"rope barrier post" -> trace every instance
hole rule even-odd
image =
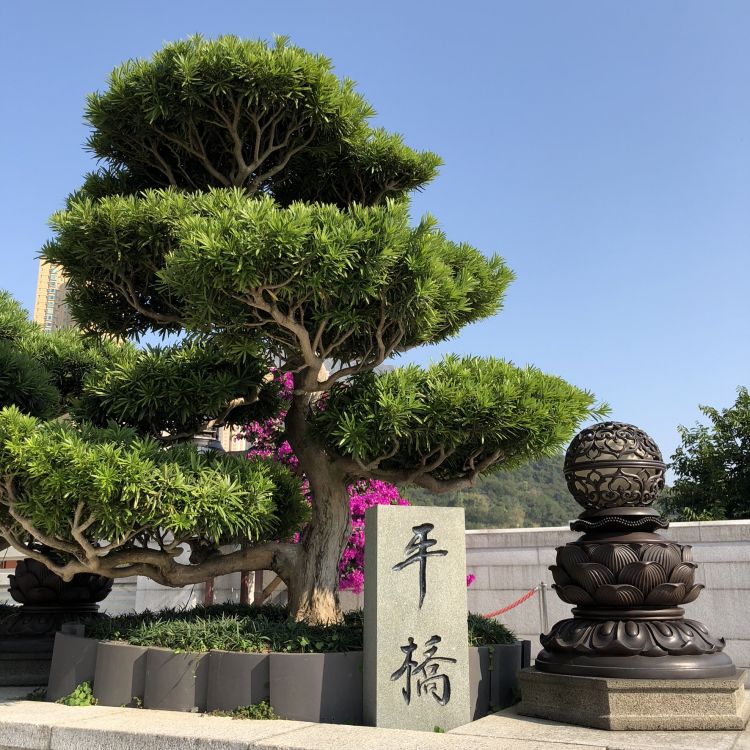
[[[540,618],[542,630],[543,633],[547,633],[549,628],[548,618],[547,597],[546,599],[547,584],[542,580],[539,585],[539,590],[540,594],[539,601]]]

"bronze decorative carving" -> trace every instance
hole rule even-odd
[[[98,604],[112,591],[113,579],[93,574],[76,574],[70,582],[66,582],[42,564],[31,558],[26,558],[18,563],[14,574],[9,576],[9,592],[13,599],[22,605],[18,610],[0,620],[0,638],[19,637],[52,637],[64,621],[95,616],[99,609]]]
[[[564,470],[570,492],[585,509],[570,529],[585,532],[579,540],[557,548],[556,564],[550,567],[555,583],[553,587],[563,601],[573,605],[573,618],[560,621],[540,637],[543,648],[536,660],[537,670],[575,675],[645,678],[685,678],[731,676],[737,672],[730,658],[723,652],[724,640],[713,636],[700,622],[685,619],[681,606],[696,600],[704,586],[696,583],[691,545],[680,545],[655,533],[669,524],[650,506],[664,485],[665,466],[657,444],[637,426],[609,421],[586,429],[573,439],[566,454]]]
[[[579,504],[591,509],[645,505],[650,505],[664,486],[665,465],[658,447],[648,435],[633,425],[616,422],[605,422],[583,430],[572,441],[566,454],[564,471],[569,490]]]

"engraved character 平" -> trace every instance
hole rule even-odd
[[[413,527],[412,530],[414,535],[405,548],[406,559],[391,567],[395,571],[400,571],[415,562],[419,562],[419,608],[421,609],[426,593],[426,562],[428,556],[444,556],[448,554],[447,550],[430,550],[430,548],[437,544],[437,540],[428,538],[430,532],[434,529],[434,524],[425,523]]]

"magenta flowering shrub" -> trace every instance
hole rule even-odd
[[[408,501],[400,496],[398,489],[393,485],[377,480],[364,480],[348,486],[352,524],[352,532],[343,553],[339,566],[341,590],[350,590],[357,594],[362,591],[364,580],[365,510],[373,505],[409,505]]]
[[[362,480],[349,486],[352,531],[339,563],[339,584],[341,589],[359,593],[363,590],[364,578],[365,510],[373,505],[409,505],[408,501],[402,497],[395,486],[379,480]],[[286,409],[282,408],[276,417],[263,421],[250,423],[244,426],[242,435],[253,444],[246,456],[270,458],[286,465],[293,471],[298,470],[298,461],[290,445],[283,437]],[[280,396],[286,402],[291,396],[293,385],[293,377],[291,373],[276,373],[276,377],[281,387]],[[303,492],[309,503],[313,501],[307,480],[303,477]],[[325,408],[325,398],[318,400],[318,408]],[[299,541],[299,530],[290,541]]]

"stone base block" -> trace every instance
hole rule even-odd
[[[51,655],[45,658],[40,658],[38,654],[18,653],[20,654],[0,654],[0,686],[45,686],[48,680],[51,662]]]
[[[0,639],[0,686],[39,686],[46,685],[48,680],[52,656],[52,639],[40,638],[16,638],[14,639]]]
[[[601,729],[614,730],[742,730],[750,717],[750,702],[745,695],[746,671],[739,671],[732,677],[681,680],[629,679],[572,676],[539,672],[532,668],[526,668],[520,674],[522,700],[517,709],[519,714]]]

